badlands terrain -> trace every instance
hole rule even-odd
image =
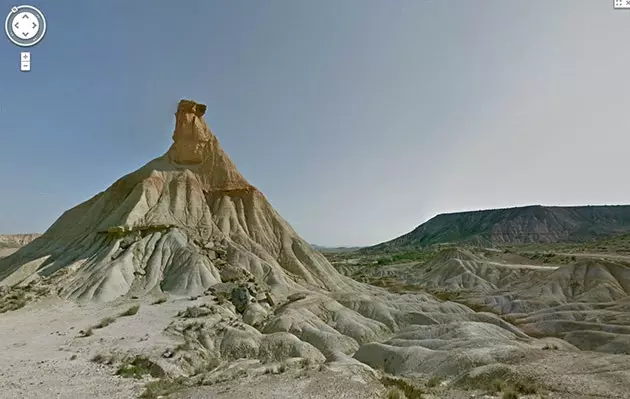
[[[472,234],[473,241],[455,236],[399,246],[390,245],[324,255],[305,242],[238,171],[204,121],[205,105],[182,99],[177,109],[173,144],[166,153],[113,183],[109,188],[64,213],[42,236],[0,238],[0,296],[0,397],[15,398],[443,398],[628,398],[630,391],[630,299],[630,270],[625,248],[627,223],[612,215],[596,241],[586,240],[583,231],[596,231],[567,221],[596,219],[580,214],[558,224],[573,232],[550,239],[518,239],[511,233],[498,243],[494,235]],[[529,227],[509,219],[510,230],[529,232]],[[500,222],[493,220],[476,226],[484,231]],[[548,216],[535,216],[544,226],[552,226]]]

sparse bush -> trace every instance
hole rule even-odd
[[[24,291],[14,291],[2,298],[0,298],[0,313],[3,313],[19,309],[25,306],[27,302],[27,299]]]
[[[441,379],[437,376],[433,376],[426,382],[426,386],[429,387],[436,387],[441,381]]]
[[[430,293],[442,301],[453,301],[455,300],[459,297],[459,293],[447,291],[435,291]]]
[[[400,378],[394,378],[386,376],[381,379],[381,383],[386,387],[392,387],[400,389],[404,393],[404,397],[408,399],[422,399],[422,395],[425,394],[423,390],[411,384],[405,380]]]
[[[94,356],[91,359],[92,362],[101,364],[106,363],[109,359],[109,357],[103,354],[98,354]]]
[[[491,382],[490,387],[491,392],[495,393],[498,392],[502,392],[506,387],[506,386],[505,382],[499,379],[496,379]]]
[[[158,305],[166,302],[167,300],[167,298],[166,297],[162,297],[158,299],[151,304],[156,305]]]
[[[148,383],[145,387],[145,391],[138,398],[145,399],[156,399],[177,392],[185,387],[180,381],[164,378]]]
[[[116,360],[115,356],[111,355],[107,355],[99,353],[91,358],[90,360],[95,363],[102,364],[110,365],[114,364]]]
[[[75,355],[74,353],[70,358],[70,360],[75,360],[77,357],[76,353]]]
[[[140,305],[135,305],[131,307],[124,312],[119,315],[122,317],[131,316],[135,315],[139,311]]]
[[[146,375],[150,375],[153,377],[163,377],[165,374],[161,368],[145,357],[141,356],[137,356],[130,362],[125,362],[121,364],[116,373],[116,374],[125,378],[134,378],[139,379]]]
[[[391,387],[387,393],[387,399],[406,399],[405,394],[400,389],[396,387]]]
[[[280,373],[284,373],[287,369],[287,365],[283,363],[278,367],[278,372]]]
[[[308,358],[303,358],[302,360],[301,358],[300,364],[302,368],[306,368],[307,367],[311,364],[311,360]]]
[[[109,317],[105,317],[96,325],[93,327],[98,329],[106,327],[111,324],[115,321],[115,318]]]
[[[202,322],[196,322],[198,321],[190,323],[189,323],[184,326],[183,330],[184,332],[191,331],[201,331],[205,326],[206,325]]]
[[[523,381],[519,381],[514,384],[514,388],[517,392],[528,395],[538,393],[538,387],[532,382]]]
[[[92,327],[89,327],[84,330],[79,331],[80,337],[88,337],[92,335],[93,335],[93,331]]]
[[[518,393],[512,388],[510,387],[505,390],[502,395],[502,399],[518,399],[519,397]]]

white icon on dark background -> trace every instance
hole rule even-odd
[[[29,5],[20,5],[12,8],[5,20],[5,32],[10,41],[21,47],[27,47],[34,46],[42,40],[46,32],[46,21],[42,12],[38,9]]]

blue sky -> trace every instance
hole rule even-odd
[[[32,72],[19,73],[20,48],[0,38],[0,233],[42,232],[64,211],[106,188],[118,178],[165,152],[170,145],[177,100],[187,97],[208,104],[206,120],[241,171],[308,241],[324,245],[360,245],[377,243],[404,233],[437,213],[538,203],[558,205],[628,203],[627,165],[630,124],[630,80],[624,76],[630,64],[630,12],[615,10],[606,1],[584,0],[412,0],[260,0],[136,0],[78,1],[32,1],[47,16],[48,30],[43,42],[32,48]],[[0,0],[0,11],[8,13],[14,2]]]

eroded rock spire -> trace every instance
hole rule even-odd
[[[181,164],[197,164],[202,163],[208,150],[209,143],[213,136],[203,117],[208,106],[189,100],[180,100],[176,114],[176,124],[173,136],[174,142],[169,151],[169,155],[172,161]]]

